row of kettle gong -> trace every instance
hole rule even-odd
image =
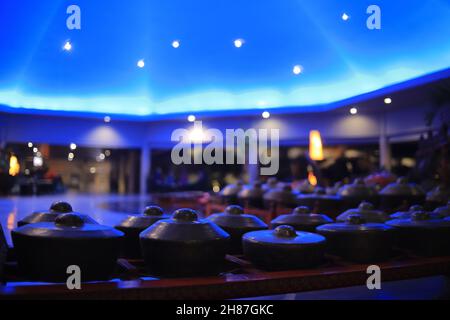
[[[221,272],[226,254],[243,254],[256,265],[264,269],[275,270],[302,268],[320,265],[325,251],[353,261],[375,261],[388,258],[392,253],[392,248],[398,246],[426,255],[448,255],[450,222],[448,205],[430,213],[417,206],[392,218],[374,208],[368,203],[363,203],[357,208],[343,213],[335,222],[324,215],[310,213],[307,207],[296,208],[292,214],[280,216],[270,223],[273,230],[259,218],[250,214],[245,214],[240,206],[230,206],[222,213],[214,214],[203,220],[196,211],[189,209],[178,209],[171,215],[166,215],[160,207],[148,206],[142,214],[129,216],[114,228],[98,224],[88,216],[74,212],[68,203],[59,202],[52,205],[50,210],[34,213],[19,222],[19,227],[11,231],[14,248],[20,271],[29,279],[54,282],[65,281],[67,266],[76,265],[80,267],[83,281],[106,280],[114,274],[118,257],[143,258],[150,274],[166,276],[186,276],[204,274],[213,274]]]
[[[264,185],[258,181],[246,186],[241,182],[228,185],[219,193],[223,202],[229,204],[239,204],[246,207],[263,208],[272,208],[278,206],[292,208],[299,206],[309,206],[313,212],[326,213],[333,216],[344,210],[355,207],[363,200],[370,202],[381,209],[391,213],[406,209],[412,205],[417,204],[423,205],[429,210],[446,204],[450,195],[450,189],[439,186],[427,193],[417,184],[408,182],[406,178],[402,177],[380,189],[371,184],[367,184],[364,179],[358,178],[349,184],[338,183],[335,187],[328,188],[314,187],[306,180],[294,186],[286,183],[279,182],[274,178],[270,178]]]

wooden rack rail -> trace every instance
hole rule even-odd
[[[327,261],[322,266],[313,269],[270,272],[259,270],[241,257],[237,256],[227,256],[226,269],[221,275],[201,277],[161,279],[149,277],[143,268],[142,261],[119,261],[120,271],[116,280],[93,283],[84,283],[81,290],[68,290],[65,284],[48,284],[22,285],[18,282],[13,285],[0,286],[0,299],[118,299],[122,300],[139,299],[229,299],[328,289],[352,286],[365,284],[368,276],[366,272],[367,265],[353,264],[334,257],[327,257]],[[395,258],[387,262],[378,264],[382,271],[382,281],[389,281],[415,278],[435,275],[450,274],[450,257],[421,258],[400,254]],[[21,280],[16,277],[14,281]]]

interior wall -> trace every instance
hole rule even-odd
[[[101,119],[95,119],[64,117],[44,116],[17,114],[4,114],[0,116],[0,123],[4,129],[0,133],[0,138],[7,142],[18,142],[25,143],[30,141],[34,143],[44,143],[58,145],[64,145],[68,143],[75,143],[80,146],[91,147],[120,148],[140,148],[144,140],[145,126],[142,122],[114,121],[110,123],[106,123]]]
[[[203,128],[215,128],[224,133],[226,129],[271,128],[279,128],[281,144],[286,143],[307,144],[310,130],[320,130],[325,144],[334,144],[358,142],[377,142],[383,129],[388,136],[421,130],[426,130],[424,117],[428,109],[425,105],[398,109],[393,109],[386,113],[384,121],[382,112],[359,110],[358,115],[350,115],[347,110],[337,110],[330,112],[283,115],[274,114],[270,119],[264,120],[259,115],[255,117],[243,116],[212,118],[203,119],[200,115],[197,120],[202,120]],[[113,121],[107,124],[101,119],[95,119],[25,115],[2,114],[0,118],[0,139],[7,142],[28,142],[56,144],[62,145],[73,142],[81,146],[94,147],[123,148],[137,148],[147,145],[151,147],[168,147],[172,144],[171,139],[172,131],[178,128],[189,128],[193,125],[185,120],[166,120],[147,122]]]
[[[64,185],[70,188],[76,188],[77,191],[89,193],[110,193],[110,186],[111,162],[98,162],[94,161],[86,162],[76,162],[78,161],[71,162],[70,166],[67,165],[67,160],[59,159],[48,159],[48,165],[52,172],[61,177],[64,183]],[[95,168],[97,172],[90,174],[85,174],[91,167]]]
[[[390,136],[401,136],[410,133],[415,133],[423,131],[427,129],[425,120],[426,116],[434,107],[430,104],[425,104],[420,107],[415,107],[411,106],[403,108],[391,110],[387,115],[387,131]],[[432,127],[437,129],[443,121],[450,123],[450,104],[443,106],[436,115]]]
[[[66,117],[7,114],[0,114],[0,146],[7,142],[30,142],[63,145],[73,142],[80,146],[111,148],[141,148],[139,189],[142,194],[147,194],[147,180],[149,175],[151,148],[170,148],[176,142],[171,142],[171,133],[178,128],[189,128],[193,126],[186,119],[145,122],[141,121],[136,122],[115,120],[107,124],[101,119],[91,119]],[[357,115],[350,115],[348,109],[336,110],[331,112],[282,115],[275,114],[268,120],[261,119],[259,112],[255,117],[240,116],[203,119],[203,126],[207,128],[215,128],[224,133],[226,129],[271,128],[280,128],[280,145],[308,145],[309,130],[320,130],[325,145],[361,143],[378,143],[383,132],[388,136],[392,135],[405,141],[418,139],[417,131],[426,131],[425,115],[430,106],[424,105],[401,108],[392,108],[387,112],[381,112],[376,109],[366,110],[360,108]],[[439,125],[441,119],[435,119],[434,127]],[[197,119],[202,120],[201,115]],[[449,116],[447,111],[447,122]]]
[[[392,110],[387,112],[368,111],[360,110],[357,115],[350,115],[348,110],[344,110],[328,112],[281,115],[274,114],[270,119],[265,120],[260,117],[251,117],[245,116],[239,117],[207,118],[201,122],[204,128],[215,128],[224,133],[226,129],[271,128],[279,128],[281,144],[308,144],[310,130],[319,130],[321,134],[325,144],[362,143],[378,142],[380,136],[383,131],[387,136],[397,135],[426,130],[425,115],[428,110],[427,106],[419,106]],[[154,122],[148,125],[147,138],[150,145],[163,146],[170,142],[171,132],[176,128],[189,128],[193,125],[185,120]],[[436,118],[435,127],[440,122]],[[203,120],[199,116],[197,120]]]
[[[266,120],[259,117],[242,117],[214,119],[206,119],[202,121],[203,129],[215,128],[225,134],[226,129],[236,129],[240,128],[245,130],[251,128],[259,129],[264,128],[270,129],[272,128],[279,129],[280,139],[281,143],[286,143],[295,142],[301,144],[308,143],[310,130],[319,130],[324,140],[333,143],[342,143],[351,139],[376,141],[379,134],[379,122],[376,115],[362,115],[350,116],[339,114],[314,113],[310,114],[290,115],[286,116],[280,115],[275,115]],[[176,128],[184,128],[189,129],[193,125],[185,121],[168,121],[159,123],[153,123],[149,126],[147,135],[150,145],[163,146],[170,142],[172,131]],[[198,120],[202,120],[200,116]]]

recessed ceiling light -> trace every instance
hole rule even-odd
[[[194,115],[189,115],[187,119],[188,119],[189,122],[195,122],[196,118]]]
[[[66,41],[63,47],[64,50],[67,51],[71,51],[72,49],[72,45],[70,41]]]
[[[264,111],[262,114],[262,118],[267,119],[269,119],[271,115],[270,114],[268,111]]]
[[[391,104],[392,103],[392,99],[388,97],[384,99],[384,103],[387,104]]]
[[[234,46],[237,48],[241,48],[245,41],[242,39],[237,39],[235,40],[234,41]]]
[[[358,109],[355,107],[354,107],[350,109],[350,114],[354,115],[358,113]]]
[[[77,145],[75,143],[71,143],[70,145],[70,149],[72,150],[76,150],[77,149]]]
[[[32,148],[33,147],[33,143],[31,142],[29,142],[28,145],[29,148]]]
[[[34,153],[37,153],[38,152],[38,148],[34,147],[33,150]]]
[[[33,166],[36,167],[42,167],[43,165],[43,158],[41,156],[37,156],[37,155],[33,157]]]
[[[205,141],[206,138],[205,131],[200,128],[195,128],[195,127],[191,129],[189,133],[189,138],[191,142],[201,142]]]
[[[172,43],[172,47],[175,48],[179,48],[180,44],[180,41],[178,40],[174,40]]]
[[[293,68],[292,72],[296,75],[300,75],[298,74],[302,73],[303,69],[304,68],[300,65],[295,65]]]
[[[142,59],[137,62],[137,66],[140,68],[144,68],[145,64],[144,60]]]
[[[342,20],[346,21],[350,18],[349,15],[348,15],[345,13],[343,13],[341,17],[342,19]]]
[[[106,123],[110,123],[111,121],[111,117],[109,116],[105,116],[104,119],[105,124]]]

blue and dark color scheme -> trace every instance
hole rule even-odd
[[[175,0],[107,0],[77,0],[73,1],[51,0],[3,0],[0,4],[0,109],[12,112],[61,111],[84,113],[117,114],[150,118],[158,115],[194,112],[288,108],[293,110],[328,109],[336,102],[450,68],[450,3],[446,0],[353,1],[319,0],[246,0],[197,0],[193,1]],[[366,27],[367,7],[375,2],[381,9],[381,30],[370,30]],[[73,3],[81,7],[81,30],[67,30],[67,7]],[[234,44],[235,39],[244,39],[243,45],[238,49]],[[292,69],[298,64],[303,71],[296,76]],[[62,49],[67,40],[73,45],[70,51]],[[138,60],[145,60],[144,68],[137,67]],[[171,45],[175,39],[181,44],[177,49]]]

